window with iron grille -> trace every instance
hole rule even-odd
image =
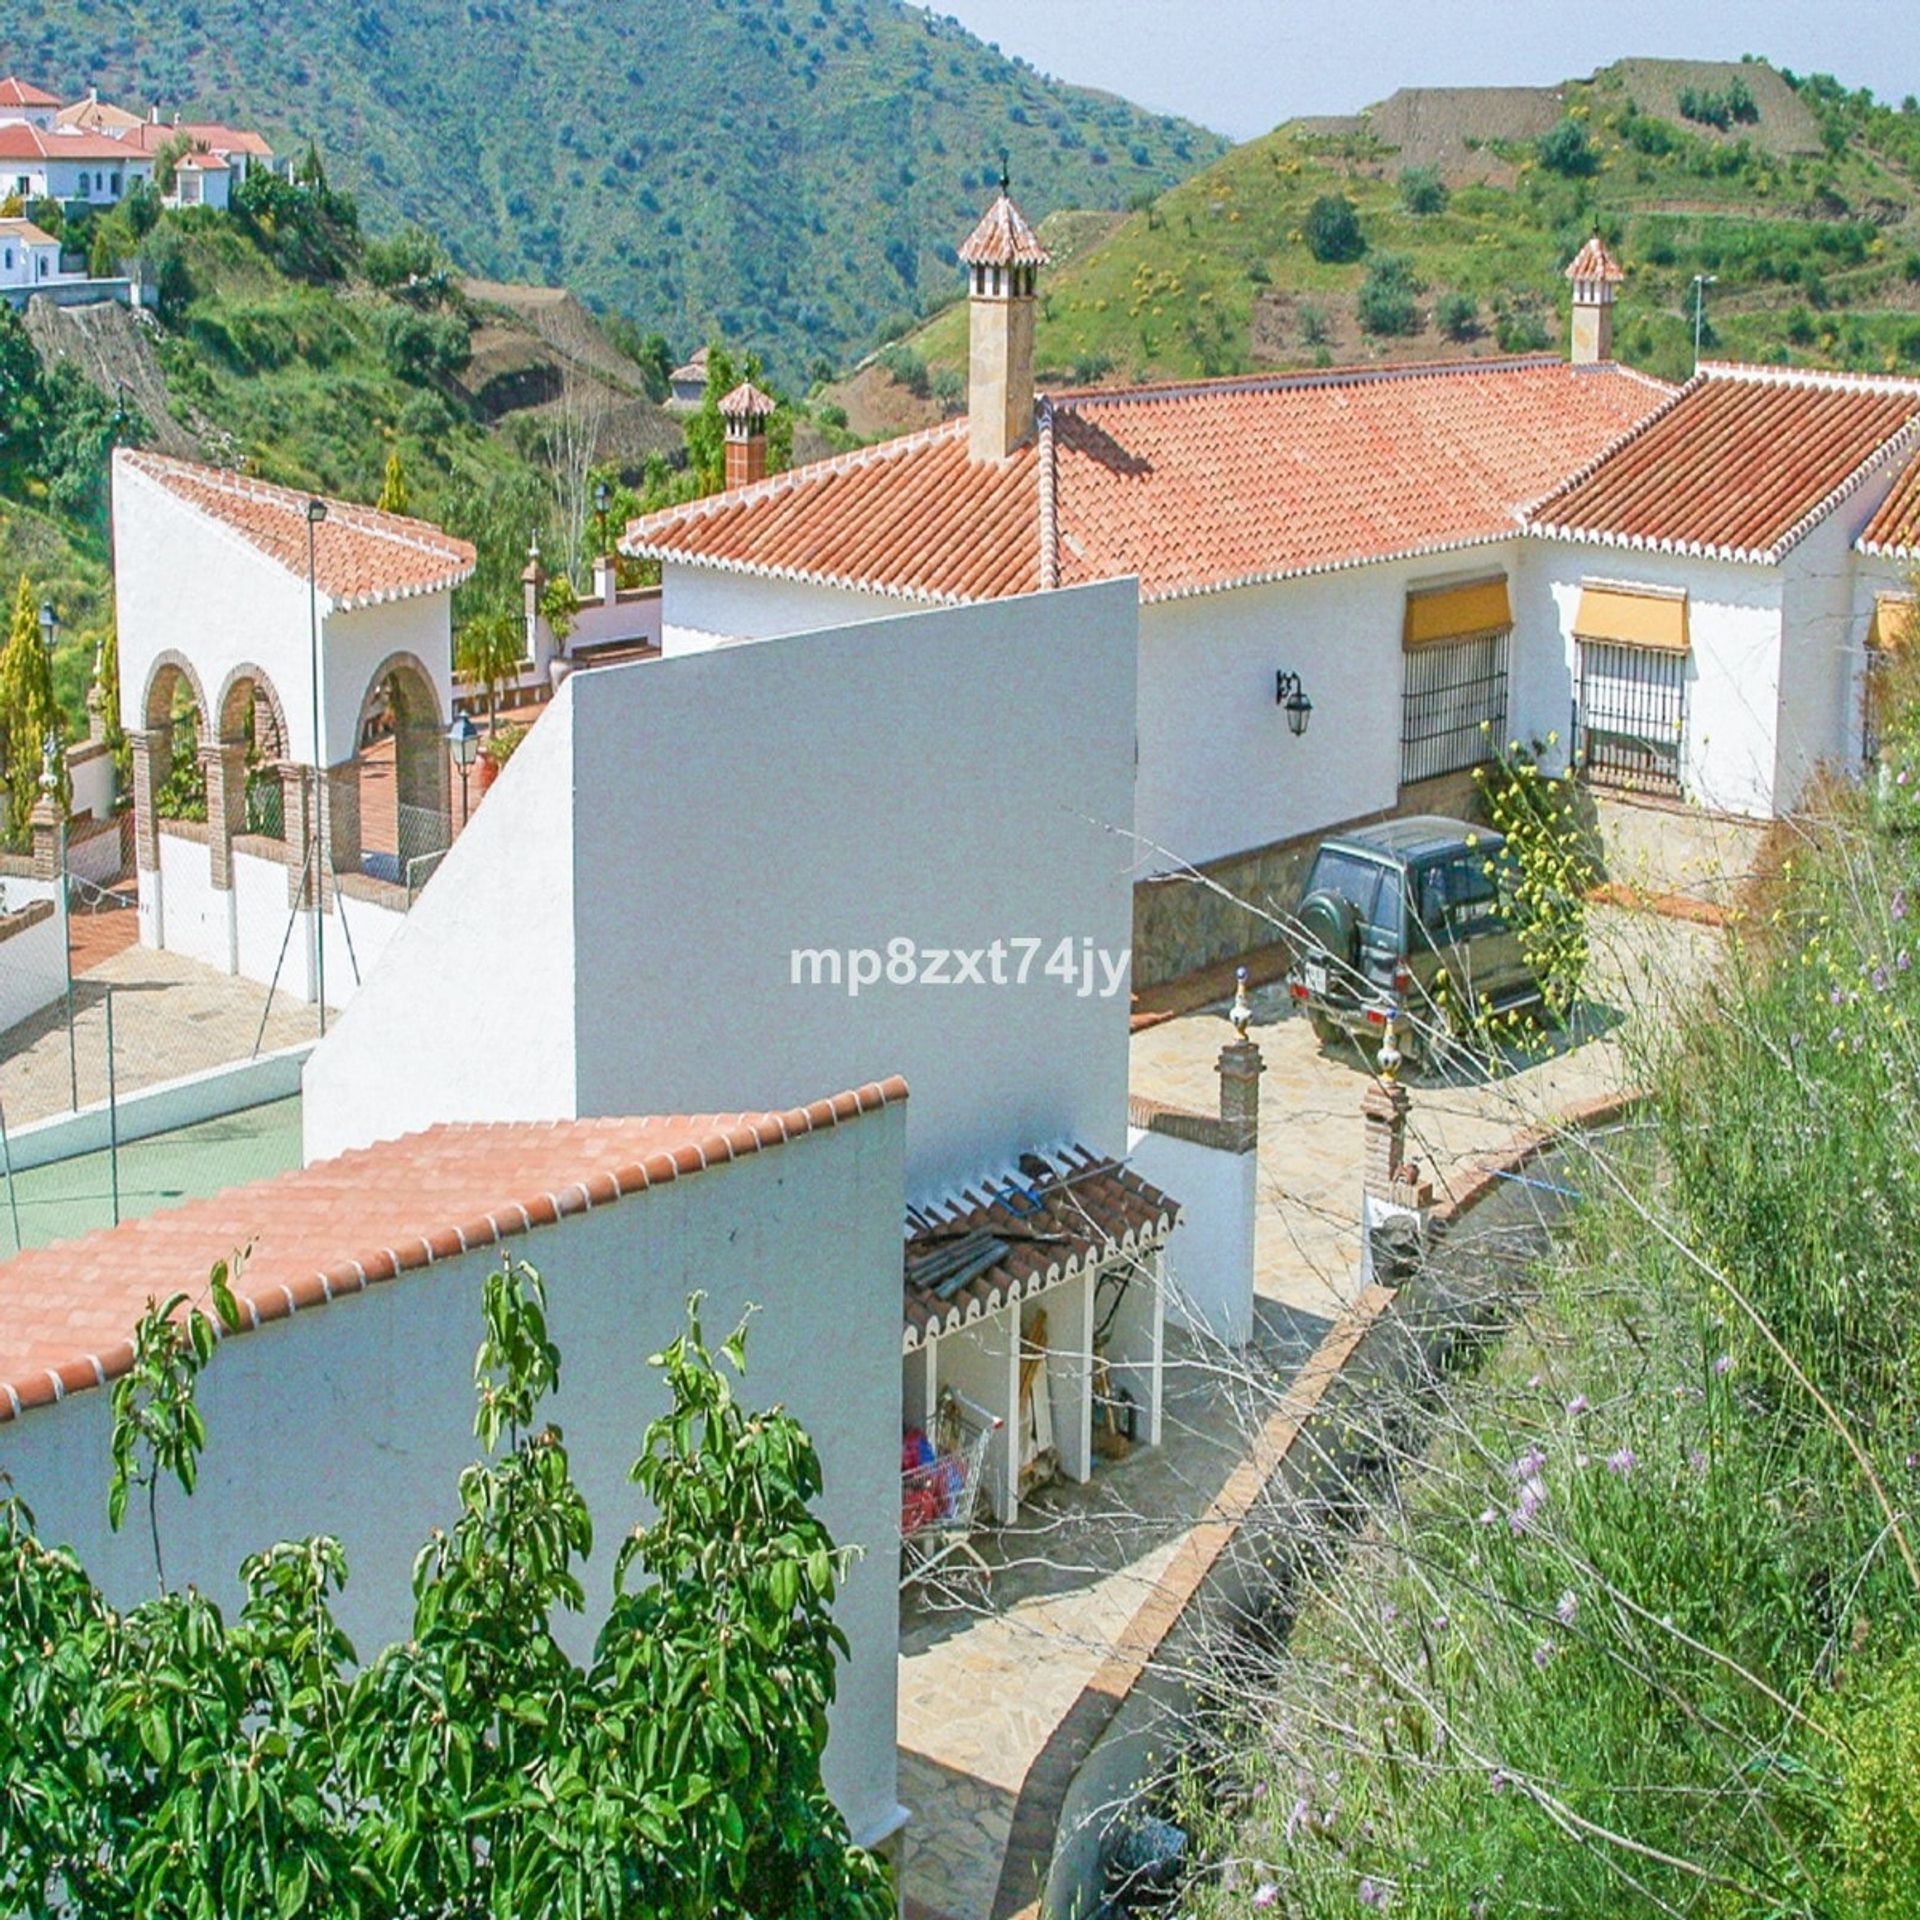
[[[1506,739],[1510,628],[1407,649],[1404,658],[1401,782],[1407,784],[1475,766],[1493,757]]]
[[[1681,792],[1681,755],[1685,726],[1687,655],[1654,648],[1581,640],[1576,717],[1577,746],[1585,776],[1598,783],[1676,795]]]

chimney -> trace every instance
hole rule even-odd
[[[725,426],[725,487],[730,490],[767,477],[767,421],[776,409],[776,402],[750,380],[743,380],[717,403]]]
[[[1615,288],[1625,275],[1596,231],[1565,271],[1572,287],[1570,360],[1576,366],[1603,364],[1612,361],[1612,323]]]
[[[1002,461],[1033,435],[1035,426],[1034,355],[1036,271],[1051,258],[1011,199],[1004,167],[1000,193],[957,254],[968,272],[970,297],[969,450],[974,461]]]

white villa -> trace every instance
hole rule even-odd
[[[0,291],[35,287],[58,282],[61,278],[59,242],[25,219],[0,218]]]
[[[1103,579],[1133,579],[1140,596],[1137,982],[1142,984],[1274,938],[1273,931],[1179,877],[1196,867],[1239,894],[1278,893],[1324,831],[1391,812],[1461,811],[1471,769],[1507,738],[1556,738],[1602,793],[1752,819],[1791,809],[1815,766],[1861,760],[1876,604],[1920,552],[1920,382],[1711,365],[1677,391],[1611,360],[1612,301],[1621,270],[1596,238],[1572,264],[1572,360],[1544,356],[1275,375],[1108,390],[1035,392],[1032,309],[1044,250],[1004,194],[960,252],[970,277],[972,352],[969,417],[636,520],[623,547],[661,560],[667,654],[806,631],[901,604],[968,604]]]

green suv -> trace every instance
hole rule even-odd
[[[1394,1011],[1402,1015],[1396,1034],[1403,1054],[1424,1055],[1454,1008],[1475,1016],[1536,1004],[1543,996],[1514,923],[1510,867],[1502,835],[1447,817],[1425,816],[1395,820],[1323,841],[1315,856],[1295,914],[1295,960],[1289,987],[1324,1043],[1348,1034],[1381,1038]],[[1443,971],[1448,985],[1443,997],[1438,984]]]

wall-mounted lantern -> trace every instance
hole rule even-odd
[[[1284,709],[1290,731],[1296,737],[1304,736],[1313,710],[1313,704],[1305,692],[1299,675],[1282,670],[1276,673],[1276,703]]]

